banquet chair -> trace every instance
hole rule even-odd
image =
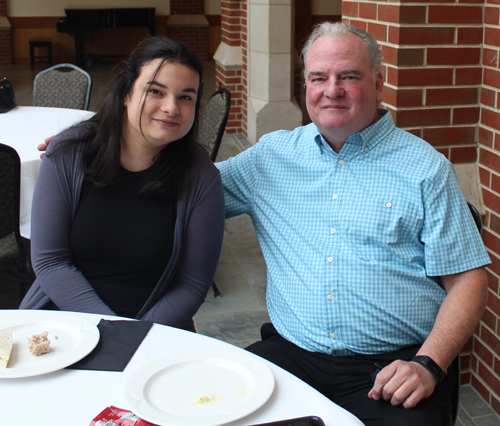
[[[454,373],[456,378],[456,382],[453,387],[451,396],[452,408],[452,418],[451,425],[454,426],[456,422],[458,411],[459,402],[460,380],[460,353],[453,361],[450,367]],[[482,233],[482,222],[481,217],[479,212],[473,204],[467,203],[475,223],[480,234]]]
[[[62,63],[51,67],[37,74],[34,81],[33,98],[33,106],[52,107],[66,108],[88,110],[92,84],[91,76],[87,72],[72,64]]]
[[[23,298],[27,290],[31,269],[29,256],[26,250],[20,234],[19,222],[20,206],[20,159],[16,150],[9,146],[0,143],[0,272],[9,274],[19,279],[19,288],[21,300]]]
[[[206,105],[201,114],[195,138],[195,140],[205,147],[212,161],[215,162],[229,116],[231,101],[230,91],[223,86],[213,93],[209,98]],[[214,292],[214,297],[221,297],[221,294],[214,280],[211,285]]]
[[[221,87],[209,97],[206,105],[201,114],[195,139],[201,144],[206,147],[211,160],[215,162],[229,116],[231,100],[230,92],[226,87]]]

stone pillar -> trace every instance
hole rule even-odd
[[[256,143],[263,134],[279,129],[293,129],[302,124],[302,112],[293,95],[294,52],[292,31],[293,25],[293,0],[249,0],[249,23],[248,68],[249,72],[248,91],[248,127],[247,136],[252,143]]]

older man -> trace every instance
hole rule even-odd
[[[368,425],[444,425],[450,422],[450,387],[453,380],[445,371],[477,325],[485,305],[487,281],[483,266],[490,262],[462,194],[452,165],[424,141],[395,127],[389,111],[378,109],[384,81],[381,71],[381,56],[375,39],[368,33],[342,23],[324,23],[315,29],[304,49],[307,110],[313,123],[290,131],[278,131],[264,136],[254,147],[219,165],[225,187],[226,217],[247,213],[252,218],[268,268],[267,304],[272,324],[262,326],[262,340],[247,348],[287,369],[357,416]]]

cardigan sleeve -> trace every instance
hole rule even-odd
[[[78,196],[83,176],[79,167],[78,144],[53,151],[61,140],[60,136],[53,140],[42,162],[35,188],[32,206],[32,237],[31,241],[32,261],[36,279],[19,308],[26,309],[44,308],[42,304],[52,301],[60,310],[112,315],[116,315],[100,298],[87,280],[74,264],[69,245],[69,236],[72,219],[78,200]]]

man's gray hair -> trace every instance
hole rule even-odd
[[[382,54],[376,39],[369,33],[363,30],[343,22],[329,22],[327,21],[315,26],[307,41],[306,41],[301,54],[304,66],[304,79],[306,79],[306,65],[307,55],[313,43],[321,36],[336,37],[342,38],[348,36],[348,34],[353,34],[359,37],[363,42],[368,50],[370,61],[370,66],[373,73],[377,70],[381,70]]]

